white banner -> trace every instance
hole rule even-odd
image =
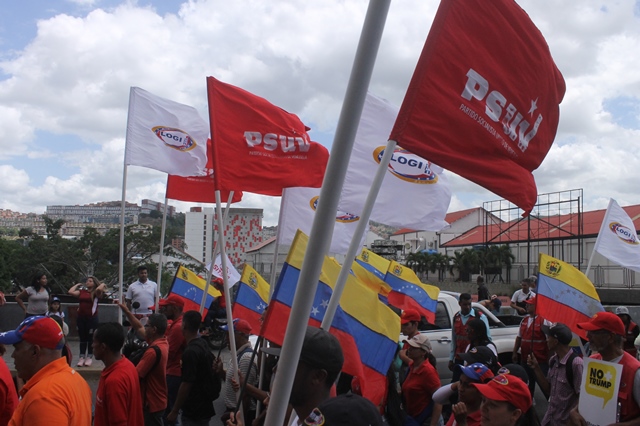
[[[308,188],[298,187],[296,188],[286,188],[283,193],[281,220],[278,226],[278,235],[279,243],[283,245],[291,244],[298,228],[306,234],[310,234],[321,189],[319,188]],[[336,221],[330,247],[329,252],[333,254],[346,254],[348,248],[357,226],[359,217],[345,212],[337,212],[336,217]],[[363,240],[367,237],[364,235]]]
[[[416,155],[398,147],[395,150],[375,203],[370,219],[389,225],[421,230],[438,231],[448,225],[444,220],[451,198],[451,191],[443,169]],[[361,213],[374,176],[378,167],[391,130],[398,114],[398,108],[368,93],[357,132],[338,208],[356,214]]]
[[[146,167],[179,176],[195,176],[206,175],[206,169],[207,156],[206,149],[209,132],[209,126],[200,116],[195,108],[165,99],[154,95],[140,88],[132,87],[130,93],[130,98],[125,151],[125,164]]]
[[[612,363],[591,358],[584,358],[584,362],[579,401],[579,412],[589,425],[598,426],[603,426],[613,424],[617,422],[616,418],[618,402],[618,393],[622,371],[622,365],[617,363]]]
[[[634,223],[628,215],[617,203],[614,199],[610,199],[610,202],[604,217],[603,222],[594,247],[595,250],[612,261],[620,265],[640,273],[640,243]]]
[[[241,274],[236,270],[231,261],[225,253],[226,258],[227,268],[227,277],[230,288],[241,280]],[[216,258],[213,266],[212,275],[219,278],[223,278],[223,271],[221,258],[221,254],[218,254]],[[208,271],[211,267],[211,263],[205,265]]]

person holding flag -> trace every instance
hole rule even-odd
[[[534,296],[526,300],[526,308],[528,314],[521,322],[517,337],[515,341],[512,355],[514,364],[519,362],[525,369],[529,377],[528,385],[532,396],[534,395],[536,380],[536,376],[533,370],[529,366],[528,362],[530,358],[534,356],[545,377],[548,371],[548,354],[547,341],[544,333],[542,329],[542,325],[550,327],[551,323],[536,313],[537,298]],[[520,357],[517,355],[520,351]]]

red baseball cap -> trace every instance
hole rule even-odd
[[[60,349],[64,346],[63,331],[56,321],[49,317],[39,316],[33,316],[25,319],[15,330],[0,333],[0,343],[5,344],[16,344],[24,340],[30,343],[49,349]]]
[[[246,335],[251,335],[252,330],[252,326],[249,323],[249,322],[243,319],[238,318],[233,320],[233,324],[234,332],[238,332],[242,333]],[[228,325],[225,325],[220,327],[221,329],[229,331],[227,330],[229,329]]]
[[[499,374],[486,384],[472,383],[485,398],[492,400],[509,402],[524,413],[528,411],[532,405],[532,398],[528,387],[518,376]]]
[[[407,309],[402,312],[401,319],[401,324],[406,324],[410,322],[420,322],[421,318],[420,314],[415,310],[411,309]]]
[[[535,296],[533,296],[529,298],[524,301],[527,304],[536,304],[537,300],[537,296],[533,295]]]
[[[184,300],[180,297],[174,294],[169,294],[167,297],[159,300],[159,307],[172,305],[175,306],[182,308],[184,307]]]
[[[625,328],[621,319],[615,313],[603,311],[594,314],[588,322],[577,323],[577,327],[588,331],[605,330],[618,335],[625,335]]]

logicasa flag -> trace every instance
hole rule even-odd
[[[537,169],[547,154],[554,140],[559,120],[559,105],[565,93],[564,79],[553,61],[546,41],[523,9],[514,0],[442,0],[396,121],[389,138],[404,148],[476,183],[514,203],[528,214],[537,201],[537,190],[532,171]]]
[[[262,326],[261,318],[264,311],[267,306],[269,298],[269,284],[249,265],[245,264],[238,288],[235,301],[233,307],[233,317],[244,319],[249,322],[253,330],[260,330]]]
[[[438,297],[440,291],[438,287],[421,283],[413,270],[394,261],[391,261],[386,275],[384,281],[391,286],[391,291],[388,296],[389,305],[390,304],[404,310],[409,309],[415,309],[428,320],[427,321],[434,324]]]
[[[199,311],[202,298],[204,294],[206,280],[200,277],[194,272],[181,265],[177,271],[168,294],[173,294],[181,298],[184,302],[183,311],[194,310]],[[208,293],[205,302],[205,309],[202,316],[207,315],[208,308],[216,297],[220,297],[222,293],[213,286],[209,286]]]
[[[577,323],[587,321],[596,313],[604,310],[596,290],[590,280],[579,270],[570,264],[564,262],[542,253],[539,254],[539,271],[536,289],[536,308],[539,315],[552,322],[560,322],[565,324],[575,333],[586,339],[585,331],[577,327]]]
[[[185,177],[173,175],[168,175],[166,193],[166,198],[188,202],[215,203],[215,184],[213,176],[213,149],[211,139],[207,139],[207,162],[205,170],[206,176],[199,176]],[[242,200],[242,191],[234,191],[233,197],[231,202],[235,203]],[[229,195],[229,191],[225,190],[221,191],[221,202],[227,202]]]
[[[386,391],[386,374],[395,355],[400,328],[399,316],[378,300],[377,292],[358,282],[352,274],[348,276],[343,295],[329,331],[339,339],[345,357],[344,372],[360,379],[363,395],[376,404],[380,403]],[[271,300],[262,332],[265,338],[282,345],[291,309],[309,237],[298,231],[290,250]],[[340,265],[333,260],[325,257],[309,321],[312,326],[320,326],[330,299],[333,286],[340,272]]]
[[[207,82],[211,133],[214,144],[214,164],[221,189],[245,191],[268,195],[281,195],[283,189],[289,187],[312,187],[317,188],[321,186],[329,156],[328,150],[323,146],[310,140],[306,127],[295,114],[290,113],[274,105],[262,98],[237,87],[222,82],[212,77],[208,77]]]

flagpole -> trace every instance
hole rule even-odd
[[[288,322],[278,369],[265,421],[266,425],[278,425],[283,424],[306,329],[324,258],[329,249],[339,198],[346,173],[366,95],[390,4],[390,0],[370,1],[364,23],[338,124],[336,131],[315,217],[310,235],[309,244],[304,259]]]
[[[282,230],[282,225],[283,213],[285,202],[285,195],[286,189],[284,189],[282,193],[281,200],[279,215],[278,224],[278,231],[276,234],[276,238],[274,251],[274,255],[270,280],[269,298],[268,302],[270,302],[275,286],[276,272],[278,260],[280,240],[280,233]]]
[[[166,225],[168,206],[168,199],[165,195],[163,216],[161,232],[160,247],[158,267],[157,282],[157,290],[155,298],[155,305],[156,309],[159,309],[159,304],[158,306],[160,296],[162,276],[163,259],[164,247],[164,243],[166,231]],[[167,182],[168,180],[168,175],[167,176]]]
[[[330,327],[334,317],[348,277],[354,260],[358,253],[362,239],[367,227],[371,213],[388,168],[391,159],[397,144],[394,140],[389,140],[386,146],[378,167],[369,192],[363,207],[363,211],[359,218],[358,223],[350,244],[341,269],[333,290],[321,327],[328,330]]]
[[[217,232],[214,226],[213,234],[214,236],[212,247],[212,254],[210,263],[207,269],[206,280],[204,292],[200,305],[199,310],[201,316],[204,311],[204,307],[210,286],[212,275],[213,268],[218,251],[218,245],[214,243],[217,237],[216,232],[220,233],[220,227]],[[230,206],[234,195],[234,191],[230,191],[227,203],[223,220],[223,225],[228,223],[228,218]],[[226,270],[222,273],[225,274]]]
[[[609,215],[612,206],[615,201],[611,197],[606,211],[599,231],[598,236],[595,243],[585,272],[585,276],[589,277],[588,276],[592,263],[595,254],[600,240],[600,236],[605,228],[605,224],[607,223],[607,219]]]
[[[221,259],[223,284],[225,300],[230,349],[231,351],[231,362],[234,372],[234,378],[239,384],[238,368],[237,351],[234,331],[234,327],[232,313],[232,306],[229,287],[227,269],[227,258],[224,245],[225,241],[222,212],[220,190],[216,189],[215,193],[216,203],[216,213],[218,228],[218,243]],[[240,414],[242,412],[239,405],[238,409]],[[232,197],[232,192],[229,197]]]

